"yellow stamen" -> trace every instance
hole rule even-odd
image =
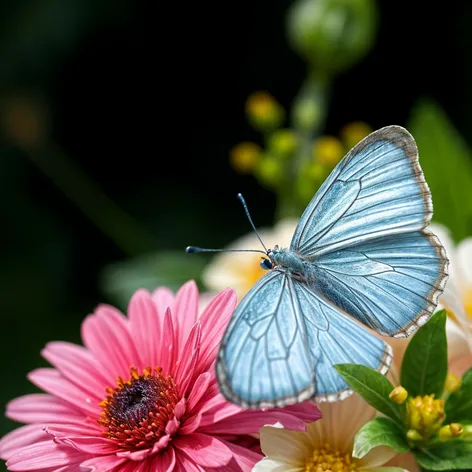
[[[323,447],[319,448],[313,450],[312,455],[306,462],[304,472],[349,472],[357,470],[358,465],[357,460],[352,458],[350,454],[344,454],[330,446],[327,442]]]
[[[407,403],[407,424],[411,430],[418,431],[419,435],[426,439],[438,432],[445,418],[444,405],[444,400],[440,399],[435,399],[433,395],[418,396],[413,398],[409,396]]]
[[[397,386],[397,387],[393,389],[391,393],[389,395],[390,400],[398,404],[400,404],[404,403],[408,396],[408,392],[405,388],[401,386]]]
[[[472,318],[472,287],[470,287],[466,294],[464,298],[464,303],[465,309],[468,315]]]
[[[462,383],[461,379],[457,376],[453,374],[448,374],[446,378],[445,385],[444,387],[446,392],[451,393],[456,392],[461,387]]]

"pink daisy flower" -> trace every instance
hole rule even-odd
[[[220,293],[208,303],[202,314],[198,316],[199,295],[194,282],[187,282],[174,297],[168,289],[160,288],[152,294],[141,289],[131,298],[127,317],[111,306],[102,305],[82,323],[82,337],[85,347],[63,342],[50,342],[41,353],[55,368],[39,368],[28,375],[30,381],[47,393],[26,395],[8,403],[6,414],[9,418],[28,424],[13,431],[0,440],[0,454],[11,471],[77,472],[82,471],[110,472],[181,471],[193,472],[212,470],[249,471],[262,457],[258,441],[254,436],[263,425],[281,423],[285,428],[304,431],[305,423],[318,419],[321,413],[309,402],[284,409],[244,410],[226,401],[219,392],[214,372],[214,365],[220,341],[236,304],[235,292],[229,289]]]

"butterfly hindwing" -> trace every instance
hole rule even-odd
[[[392,361],[391,348],[382,340],[364,328],[358,323],[341,313],[336,307],[320,296],[304,282],[293,280],[298,300],[305,300],[303,316],[311,355],[314,361],[316,384],[315,400],[318,402],[323,401],[336,401],[347,397],[351,392],[345,381],[338,373],[333,366],[337,364],[351,363],[364,365],[385,374],[388,370]],[[325,329],[314,329],[313,320],[321,317],[329,321]]]
[[[432,213],[431,196],[418,161],[417,147],[413,138],[406,130],[398,126],[389,126],[372,133],[358,144],[343,158],[320,188],[305,210],[293,236],[290,249],[306,259],[313,259],[324,253],[387,235],[421,230],[429,223]]]
[[[217,374],[221,392],[229,400],[242,406],[254,408],[287,405],[313,397],[319,401],[339,399],[351,394],[348,386],[332,365],[338,363],[359,363],[384,372],[388,369],[391,359],[388,348],[383,341],[340,313],[336,308],[313,292],[308,285],[294,278],[287,271],[275,270],[262,278],[249,292],[238,307],[224,336],[217,363]]]
[[[437,306],[438,298],[444,287],[447,276],[447,260],[443,247],[435,236],[426,231],[415,232],[388,236],[322,255],[311,263],[311,275],[318,290],[336,305],[369,327],[384,335],[399,337],[408,336],[429,318]]]

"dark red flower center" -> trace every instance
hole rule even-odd
[[[131,367],[130,379],[125,381],[119,376],[116,388],[107,388],[107,397],[99,404],[103,409],[99,423],[108,429],[105,433],[108,438],[118,441],[119,445],[128,449],[140,449],[149,448],[165,434],[165,429],[168,421],[174,418],[174,409],[179,400],[179,392],[171,376],[163,377],[161,368],[152,369],[148,366],[141,375],[135,367]]]

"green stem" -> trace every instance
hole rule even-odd
[[[155,243],[150,235],[144,233],[135,220],[125,212],[111,199],[101,191],[97,184],[90,179],[85,172],[72,161],[57,145],[47,145],[40,149],[35,149],[28,152],[29,157],[40,170],[51,179],[54,184],[104,233],[125,253],[129,256],[134,256],[155,250]]]
[[[329,81],[326,75],[311,71],[302,85],[292,107],[292,113],[293,129],[296,134],[298,143],[297,151],[290,164],[285,181],[281,186],[278,194],[276,214],[277,220],[288,217],[300,217],[303,210],[297,191],[297,179],[304,170],[305,165],[312,157],[312,147],[314,139],[322,133],[325,124],[329,91]]]

